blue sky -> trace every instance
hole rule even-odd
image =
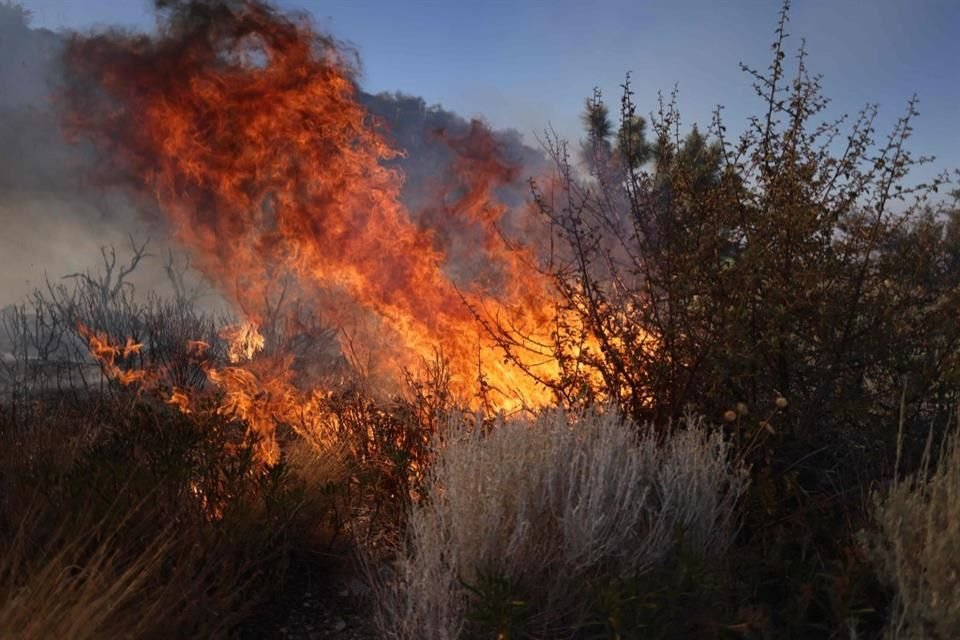
[[[496,128],[518,128],[529,142],[549,124],[569,138],[579,137],[578,116],[584,99],[598,85],[615,107],[624,73],[631,70],[641,114],[655,108],[658,89],[667,94],[677,83],[684,124],[707,123],[714,105],[723,103],[729,131],[741,131],[747,115],[758,106],[747,76],[739,70],[738,61],[761,69],[767,66],[780,0],[646,0],[582,0],[452,1],[279,0],[279,7],[311,12],[318,26],[357,46],[364,64],[363,86],[367,91],[403,91],[467,116],[482,116]],[[914,92],[920,96],[920,113],[911,147],[917,154],[937,155],[936,168],[960,168],[960,0],[795,0],[788,28],[791,52],[806,37],[811,71],[823,74],[825,93],[833,99],[829,115],[854,114],[867,102],[880,103],[879,134],[884,134]],[[34,13],[34,24],[54,29],[114,25],[149,29],[153,23],[150,0],[16,0]]]

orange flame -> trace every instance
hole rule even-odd
[[[227,355],[229,362],[235,364],[252,360],[255,354],[263,350],[265,341],[256,324],[248,322],[244,324],[226,327],[221,332],[221,336],[228,342],[228,350]]]
[[[218,414],[243,421],[251,434],[256,434],[259,459],[268,464],[275,464],[279,459],[279,448],[274,435],[278,424],[287,424],[315,443],[324,441],[324,431],[321,427],[327,415],[319,391],[301,392],[291,382],[290,355],[278,362],[269,358],[239,366],[216,367],[206,359],[198,362],[209,380],[215,384],[221,396],[215,410]],[[169,386],[162,366],[151,362],[124,363],[129,356],[139,352],[142,345],[127,338],[125,345],[113,345],[105,333],[94,331],[80,323],[77,331],[87,340],[91,353],[100,365],[105,376],[124,386],[135,387],[138,392],[151,394],[187,414],[194,413],[201,398],[199,393]],[[251,339],[255,340],[248,326],[228,328],[224,333],[237,341],[229,346],[229,353],[244,353]],[[191,350],[206,343],[191,340],[187,346]]]
[[[139,368],[125,368],[120,365],[121,361],[141,352],[142,344],[133,342],[132,338],[127,337],[125,345],[116,346],[111,344],[106,334],[93,331],[81,323],[78,327],[78,331],[88,342],[91,353],[100,364],[105,374],[111,379],[115,379],[124,385],[130,385],[147,381],[149,374],[147,370]]]
[[[549,404],[552,394],[527,373],[555,378],[558,367],[548,346],[557,307],[548,282],[536,269],[532,250],[505,244],[498,229],[508,209],[492,195],[497,187],[517,179],[517,168],[505,161],[491,134],[476,121],[464,137],[442,136],[455,155],[454,181],[423,215],[419,228],[401,202],[402,175],[383,164],[396,156],[377,123],[358,101],[352,68],[333,39],[315,34],[306,21],[283,17],[258,0],[175,4],[158,36],[107,34],[74,38],[66,54],[73,81],[66,94],[68,132],[90,138],[105,152],[109,173],[158,205],[179,240],[195,254],[194,262],[246,316],[246,322],[228,333],[230,367],[206,371],[226,394],[225,411],[234,412],[270,441],[276,422],[303,416],[319,391],[301,392],[293,385],[289,358],[256,365],[265,340],[258,330],[280,278],[293,275],[298,294],[313,311],[341,328],[342,349],[357,361],[376,356],[383,370],[397,377],[402,369],[415,369],[439,350],[448,360],[452,388],[464,398],[478,398],[481,388],[493,408],[508,410]],[[440,237],[442,228],[467,228],[480,267],[469,277],[451,278],[455,268]],[[125,384],[150,382],[148,374],[115,367],[116,350],[101,336],[87,333],[91,348],[108,374]],[[507,359],[477,319],[511,326],[524,355],[519,363]],[[187,412],[192,402],[186,391],[176,389],[166,400]],[[208,345],[191,341],[189,351],[202,358]],[[119,353],[136,354],[139,345],[128,342]]]

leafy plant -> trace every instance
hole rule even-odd
[[[495,638],[499,640],[516,640],[523,637],[524,619],[528,613],[528,603],[519,597],[522,589],[510,577],[502,574],[493,574],[480,570],[475,573],[476,577],[473,585],[461,580],[461,585],[472,597],[467,613],[468,636],[478,638]]]

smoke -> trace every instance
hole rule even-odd
[[[14,4],[0,3],[0,110],[0,236],[0,307],[19,302],[36,288],[44,288],[46,278],[56,281],[66,274],[98,269],[101,260],[100,246],[115,246],[122,257],[132,235],[142,241],[150,237],[152,251],[159,257],[146,261],[131,280],[141,292],[167,286],[160,255],[167,256],[166,234],[161,230],[148,227],[121,194],[96,186],[89,178],[96,157],[92,147],[68,143],[61,130],[55,97],[60,89],[66,36],[43,29],[30,29],[28,13]]]
[[[422,98],[397,93],[372,95],[360,93],[361,103],[384,123],[390,142],[404,154],[386,164],[398,168],[404,177],[401,199],[420,229],[429,230],[434,240],[434,248],[446,255],[449,274],[462,286],[488,266],[477,248],[483,244],[483,230],[448,211],[442,205],[456,199],[450,185],[456,185],[464,172],[462,161],[500,164],[481,169],[489,175],[501,174],[492,194],[496,202],[507,207],[507,211],[497,219],[502,232],[509,238],[526,239],[532,235],[530,227],[535,224],[526,205],[529,194],[528,177],[543,175],[548,169],[543,153],[523,144],[521,134],[515,130],[488,132],[484,124],[475,120],[469,121],[438,106],[428,106]]]

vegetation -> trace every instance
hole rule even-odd
[[[612,411],[574,416],[556,410],[544,413],[535,422],[510,421],[485,426],[460,419],[447,426],[437,444],[428,478],[425,500],[414,508],[408,521],[408,542],[397,564],[398,579],[382,590],[380,631],[384,637],[449,639],[467,637],[567,637],[599,620],[612,634],[622,633],[621,623],[592,609],[591,591],[647,574],[673,554],[678,546],[702,564],[722,557],[736,530],[734,507],[747,488],[747,470],[728,466],[728,445],[718,432],[710,432],[701,421],[691,418],[667,441],[659,444],[653,429],[639,430]]]
[[[147,245],[131,241],[127,259],[104,248],[102,269],[52,282],[0,319],[0,638],[272,638],[305,572],[329,581],[346,566],[371,586],[365,608],[383,638],[952,638],[960,635],[960,437],[955,432],[960,369],[960,191],[943,198],[947,174],[921,185],[908,182],[909,170],[928,161],[907,150],[917,99],[878,144],[873,105],[852,119],[822,120],[828,103],[800,45],[793,68],[788,63],[785,3],[766,72],[745,67],[761,104],[745,133],[732,140],[718,110],[709,128],[681,133],[677,96],[662,101],[649,123],[639,115],[627,77],[616,125],[599,92],[585,104],[586,140],[576,155],[557,137],[543,142],[555,175],[531,182],[534,211],[549,228],[553,251],[543,265],[562,301],[553,344],[544,345],[484,316],[479,320],[517,367],[536,360],[518,349],[536,348],[561,362],[558,376],[527,371],[554,392],[557,406],[513,418],[471,413],[454,399],[443,357],[406,377],[406,389],[389,397],[370,386],[331,346],[334,332],[306,314],[267,313],[255,373],[284,381],[276,395],[296,389],[297,376],[323,380],[323,394],[296,396],[303,415],[267,413],[270,432],[258,431],[213,371],[228,371],[237,356],[226,318],[204,311],[172,256],[166,266],[175,295],[136,297],[128,278],[147,256]],[[120,341],[97,349],[97,335]]]
[[[0,637],[262,637],[263,614],[298,594],[287,592],[292,572],[337,571],[348,565],[351,541],[362,540],[371,547],[397,535],[426,442],[425,430],[438,421],[443,405],[441,370],[436,381],[410,379],[409,398],[375,403],[361,392],[358,380],[345,381],[327,400],[325,431],[336,437],[324,441],[296,436],[287,423],[276,434],[284,455],[276,464],[263,464],[261,438],[237,414],[222,389],[213,388],[207,372],[230,361],[227,320],[197,309],[196,292],[184,287],[183,266],[170,259],[166,265],[175,293],[171,300],[151,295],[139,302],[127,278],[147,255],[145,245],[131,241],[128,262],[118,262],[117,251],[104,249],[101,272],[73,274],[2,313],[3,342],[11,346],[0,366],[3,393],[0,416],[0,539]],[[310,343],[330,338],[326,331],[304,327],[294,337],[275,326],[264,328],[268,348],[286,352],[294,340],[301,358],[318,358]],[[98,360],[93,336],[127,336],[127,345]],[[127,384],[117,372],[157,371],[158,379]],[[176,405],[174,391],[196,394],[198,402],[185,411]],[[193,345],[204,342],[202,357]]]
[[[875,527],[863,533],[865,544],[880,575],[894,590],[895,598],[887,633],[890,638],[950,638],[960,633],[960,618],[957,545],[960,541],[957,499],[957,488],[960,484],[960,441],[955,433],[944,441],[934,469],[930,468],[930,449],[926,451],[921,468],[904,479],[898,477],[886,492],[874,494]]]
[[[707,132],[680,133],[677,95],[662,103],[650,124],[652,140],[646,140],[647,123],[636,111],[629,76],[624,84],[618,128],[598,93],[587,101],[583,120],[588,135],[575,164],[565,142],[552,137],[545,146],[557,169],[552,179],[532,182],[536,208],[555,233],[551,262],[545,265],[563,299],[568,324],[561,323],[547,352],[561,356],[562,374],[542,380],[569,409],[610,401],[639,423],[665,424],[691,410],[724,425],[739,458],[751,464],[752,488],[742,506],[744,526],[735,549],[742,599],[736,624],[768,637],[835,637],[874,632],[886,615],[884,594],[857,541],[857,530],[868,525],[865,495],[891,478],[898,420],[903,422],[902,462],[916,469],[928,431],[938,440],[947,431],[956,405],[958,280],[955,201],[937,196],[950,177],[943,173],[924,185],[908,183],[909,170],[931,159],[914,157],[907,148],[917,104],[915,97],[885,139],[876,143],[876,106],[868,106],[846,127],[846,117],[822,120],[828,101],[821,93],[820,78],[809,73],[802,43],[793,67],[787,63],[786,26],[790,6],[783,5],[770,65],[764,73],[745,66],[761,104],[741,137],[731,140],[718,108]],[[522,342],[509,326],[490,326],[506,353],[522,364]]]

